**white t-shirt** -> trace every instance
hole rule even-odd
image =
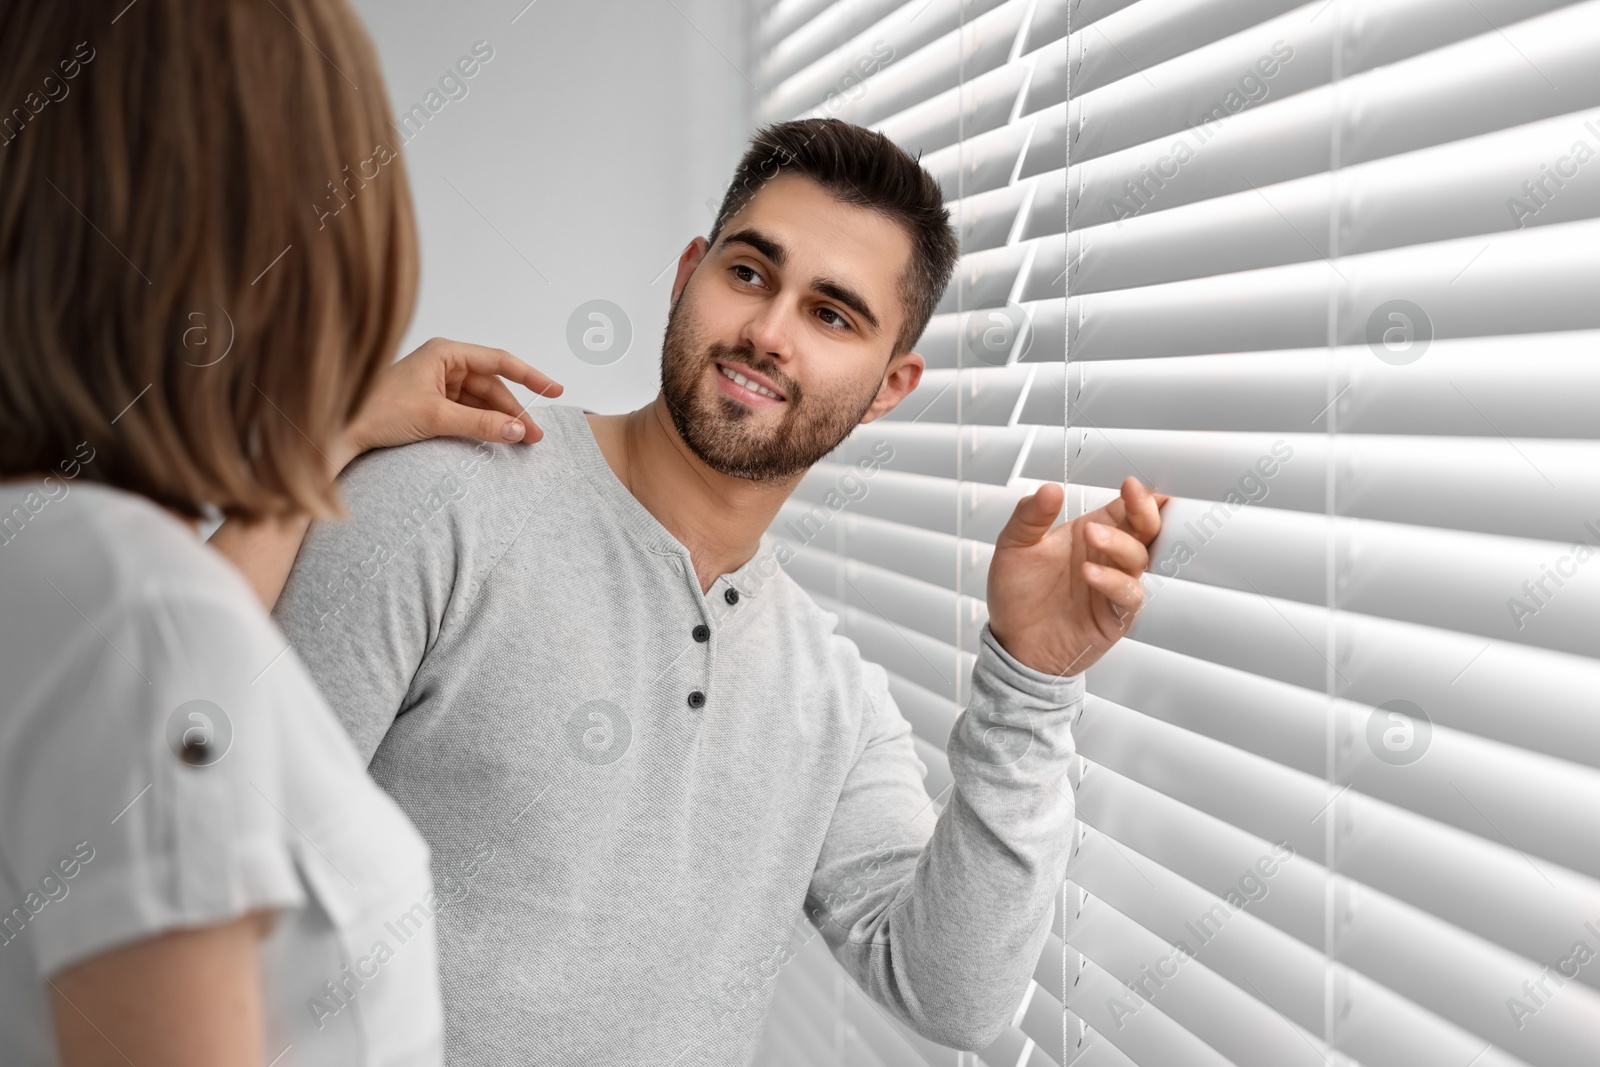
[[[225,921],[256,909],[281,909],[260,953],[267,1039],[262,1062],[281,1067],[436,1065],[442,1061],[442,1018],[437,975],[434,914],[446,902],[433,892],[426,844],[392,800],[371,781],[357,751],[241,575],[181,521],[138,495],[55,475],[42,482],[0,484],[0,1061],[10,1067],[54,1067],[58,1064],[45,979],[66,966],[161,931]]]

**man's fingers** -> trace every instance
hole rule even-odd
[[[1124,618],[1131,613],[1137,612],[1144,602],[1144,590],[1138,581],[1127,573],[1115,568],[1101,566],[1087,561],[1082,564],[1082,575],[1086,583],[1106,598],[1111,604],[1120,609],[1119,616]]]
[[[1148,544],[1161,530],[1160,505],[1166,501],[1165,495],[1158,501],[1157,496],[1135,477],[1130,476],[1122,483],[1120,499],[1124,506],[1126,524],[1130,532],[1142,542]]]
[[[1053,527],[1061,509],[1064,492],[1059,484],[1051,482],[1044,485],[1019,501],[1012,515],[996,539],[995,549],[1025,547],[1039,542]]]
[[[1085,539],[1090,546],[1104,556],[1107,562],[1118,569],[1130,574],[1138,574],[1148,569],[1149,555],[1145,544],[1125,531],[1107,524],[1090,522],[1085,527]]]

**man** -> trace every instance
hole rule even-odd
[[[741,163],[709,239],[696,238],[680,256],[663,350],[661,393],[644,409],[612,417],[562,405],[541,409],[542,441],[525,449],[444,439],[371,453],[348,467],[341,492],[354,521],[312,525],[274,614],[383,784],[429,840],[441,893],[406,918],[438,916],[448,1053],[453,1064],[745,1063],[752,1053],[794,923],[803,907],[841,963],[876,1001],[930,1040],[980,1049],[1009,1022],[1043,946],[1071,843],[1070,721],[1083,696],[1081,672],[1115,641],[1136,608],[1160,501],[1131,478],[1108,508],[1052,530],[1063,496],[1053,484],[1023,500],[997,541],[970,701],[948,742],[954,787],[937,821],[910,735],[885,679],[782,569],[779,548],[764,532],[802,475],[858,425],[885,415],[916,387],[924,362],[911,350],[947,285],[959,252],[935,181],[886,138],[834,120],[806,120],[762,130]]]

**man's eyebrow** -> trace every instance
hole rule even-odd
[[[853,290],[831,279],[821,278],[814,281],[811,286],[815,291],[851,309],[859,315],[876,331],[880,325],[878,318],[869,308],[866,301]]]
[[[751,246],[778,267],[782,267],[787,257],[787,252],[783,245],[754,229],[746,228],[724,236],[719,242],[719,247],[734,243],[741,243]]]
[[[880,321],[870,308],[866,300],[854,290],[832,279],[820,277],[812,282],[811,289],[855,311],[876,332],[880,327]],[[745,228],[720,238],[719,247],[734,243],[748,244],[779,268],[784,267],[787,252],[782,244],[755,229]]]

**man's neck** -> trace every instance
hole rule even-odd
[[[689,550],[703,594],[719,576],[737,569],[755,555],[760,539],[799,480],[799,476],[783,482],[764,482],[728,476],[711,469],[690,450],[678,433],[659,393],[653,402],[633,412],[621,415],[585,414],[599,448],[618,479],[670,534]]]

